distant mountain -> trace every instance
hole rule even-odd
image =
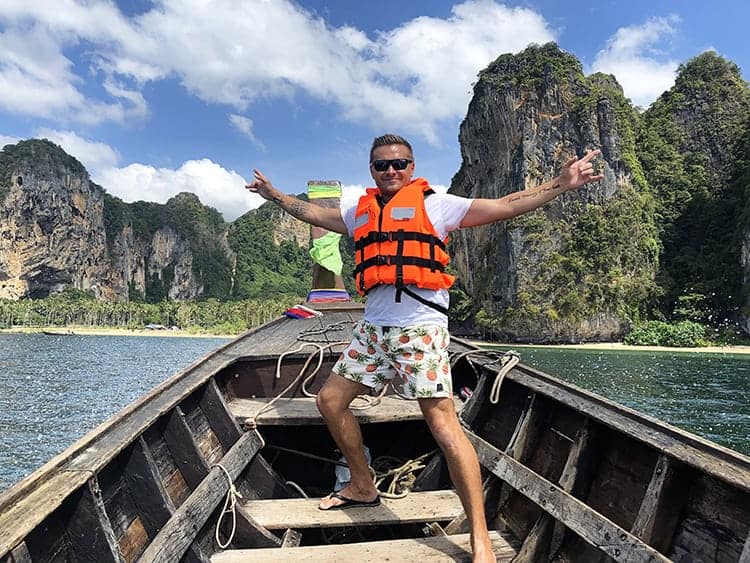
[[[472,197],[498,197],[552,178],[568,157],[596,147],[602,150],[603,181],[565,195],[541,209],[506,223],[462,231],[453,239],[454,265],[460,272],[458,291],[464,315],[505,338],[532,341],[612,340],[620,336],[632,322],[649,317],[696,320],[716,324],[718,319],[746,323],[742,307],[750,272],[750,229],[747,218],[747,152],[740,154],[747,131],[749,89],[734,64],[709,51],[681,66],[674,86],[641,115],[637,112],[612,76],[597,74],[585,77],[578,61],[552,44],[530,47],[517,55],[502,55],[480,74],[460,135],[463,163],[449,191]]]
[[[99,298],[111,300],[146,300],[152,302],[167,298],[179,300],[206,298],[262,297],[285,293],[305,294],[310,286],[309,227],[269,204],[249,212],[231,224],[226,223],[218,211],[202,204],[194,194],[180,193],[164,204],[144,202],[125,203],[91,181],[81,163],[48,140],[28,140],[4,147],[0,154],[0,298],[14,299],[43,297],[70,287],[91,291]]]

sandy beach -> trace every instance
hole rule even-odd
[[[683,348],[656,346],[635,346],[624,344],[620,342],[607,342],[572,344],[524,344],[470,340],[471,343],[482,346],[490,345],[521,349],[526,348],[547,348],[642,352],[646,351],[667,352],[733,354],[750,354],[750,346],[741,345]],[[196,338],[235,338],[239,335],[194,333],[184,331],[139,329],[133,330],[108,327],[73,326],[67,327],[51,326],[49,327],[16,327],[0,329],[0,333],[22,333],[29,334],[42,333],[43,331],[64,334],[68,331],[78,335],[129,336],[189,337]]]
[[[739,345],[725,346],[714,346],[685,348],[656,346],[636,346],[624,344],[619,342],[599,343],[565,344],[542,345],[532,344],[523,344],[496,342],[472,341],[473,344],[484,346],[491,345],[522,349],[525,348],[544,348],[577,349],[612,351],[625,351],[642,352],[646,351],[667,352],[702,353],[737,354],[750,354],[750,346]]]
[[[75,335],[122,336],[147,336],[170,337],[213,338],[234,338],[238,335],[195,333],[184,331],[137,329],[133,330],[124,328],[106,327],[76,326],[61,327],[59,326],[51,326],[49,327],[16,327],[0,329],[0,333],[25,334],[39,334],[46,332],[64,335],[71,333]]]

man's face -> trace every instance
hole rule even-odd
[[[371,161],[370,168],[371,175],[380,191],[386,201],[396,193],[404,186],[408,185],[411,181],[414,170],[413,156],[410,151],[406,146],[398,144],[394,144],[374,148],[372,155],[372,161],[383,160],[405,159],[410,161],[404,170],[396,170],[393,165],[389,165],[384,171],[380,171],[376,170]]]

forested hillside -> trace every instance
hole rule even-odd
[[[504,224],[462,233],[453,245],[461,275],[462,309],[483,328],[507,339],[548,341],[613,340],[645,320],[695,321],[729,334],[747,324],[745,312],[748,243],[746,145],[740,141],[747,135],[750,92],[736,65],[709,51],[680,66],[675,85],[642,114],[624,96],[614,77],[597,74],[585,77],[577,60],[551,44],[531,47],[517,55],[503,55],[481,73],[467,116],[461,127],[462,166],[450,189],[457,194],[485,197],[499,197],[550,178],[569,156],[600,147],[604,181],[564,196],[537,211]]]

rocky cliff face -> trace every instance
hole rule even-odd
[[[603,151],[597,165],[606,179],[562,196],[542,208],[510,221],[459,231],[452,240],[453,266],[458,270],[459,286],[475,298],[478,320],[506,338],[533,341],[609,340],[622,334],[629,315],[640,308],[639,301],[652,292],[656,255],[650,199],[634,149],[636,116],[613,77],[599,74],[586,79],[577,60],[551,44],[531,47],[517,56],[503,55],[482,72],[460,132],[462,166],[453,181],[449,192],[469,197],[496,198],[552,179],[567,159],[597,147]]]
[[[90,183],[87,173],[80,164],[56,147],[46,143],[20,143],[3,150],[0,184],[4,185],[4,203],[0,208],[0,297],[13,299],[42,296],[69,286],[93,291],[98,297],[113,298],[116,292],[108,280],[109,268],[103,220],[103,192]]]
[[[121,215],[115,225],[108,228],[105,208],[112,199],[102,189],[91,182],[83,166],[57,146],[47,141],[32,140],[4,147],[0,157],[0,298],[44,297],[69,287],[92,291],[97,298],[112,300],[127,300],[131,291],[146,293],[150,282],[163,284],[166,295],[174,299],[191,299],[201,294],[203,287],[193,272],[194,253],[187,240],[169,226],[162,226],[150,231],[135,233],[131,214],[125,212],[125,203],[114,212]],[[226,254],[230,254],[225,238],[217,242]]]

